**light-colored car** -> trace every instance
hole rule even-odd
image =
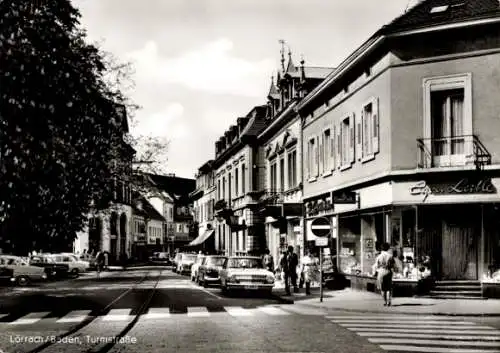
[[[49,255],[54,261],[55,263],[60,264],[67,264],[69,273],[75,276],[77,276],[81,273],[86,271],[89,267],[89,263],[84,261],[80,261],[75,255],[71,254],[64,255],[62,254],[53,254]]]
[[[222,268],[227,257],[220,255],[210,255],[206,256],[203,262],[198,269],[198,275],[196,281],[199,284],[205,287],[214,284],[220,284],[220,276],[219,274]]]
[[[47,275],[44,268],[31,265],[20,257],[11,255],[0,255],[0,266],[13,270],[13,279],[18,285],[23,286],[27,286],[32,282],[39,281],[47,279]]]
[[[220,272],[221,288],[223,292],[234,289],[263,291],[270,295],[275,283],[275,278],[274,274],[263,267],[262,259],[260,257],[246,256],[237,256],[233,257],[229,257],[224,263]]]
[[[177,265],[177,270],[176,272],[180,274],[190,274],[191,272],[191,268],[195,261],[196,261],[197,255],[195,254],[191,254],[183,253],[181,254],[180,255],[180,259]]]
[[[79,272],[84,272],[89,270],[90,266],[90,261],[87,259],[82,259],[80,255],[71,253],[61,253],[61,255],[66,255],[71,257],[75,259],[75,260],[78,264],[79,268],[84,268],[82,269],[84,270]]]
[[[197,258],[191,268],[191,281],[195,281],[198,275],[198,271],[205,258],[205,256],[203,255],[197,255]]]
[[[75,255],[77,256],[79,260],[88,262],[89,264],[89,269],[95,269],[97,264],[96,263],[96,257],[88,253],[82,253],[84,254]]]

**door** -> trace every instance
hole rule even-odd
[[[479,235],[474,227],[469,225],[464,225],[449,223],[443,221],[443,263],[442,271],[443,279],[452,280],[478,280],[477,268]]]

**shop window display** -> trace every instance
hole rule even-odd
[[[485,271],[482,280],[487,283],[500,283],[500,206],[496,205],[489,208],[485,207],[484,212],[485,241],[484,254],[485,261],[484,265]]]
[[[340,252],[339,261],[340,271],[345,274],[361,274],[361,227],[359,218],[346,218],[339,221]]]

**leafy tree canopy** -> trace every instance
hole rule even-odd
[[[112,86],[106,76],[110,68],[99,48],[87,42],[85,33],[79,26],[80,14],[68,0],[2,0],[0,4],[0,236],[0,249],[21,254],[34,249],[58,251],[70,248],[76,232],[82,229],[92,204],[98,208],[106,208],[111,200],[113,181],[116,177],[116,157],[121,155],[124,146],[122,116],[118,107],[127,102],[119,88]]]

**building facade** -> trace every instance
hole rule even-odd
[[[324,67],[306,67],[303,59],[298,67],[293,64],[291,52],[288,53],[288,60],[285,66],[284,52],[282,50],[281,66],[276,82],[272,81],[268,96],[268,112],[266,128],[258,135],[258,143],[266,172],[264,182],[261,186],[260,210],[265,222],[266,244],[275,260],[279,258],[281,252],[285,251],[288,246],[293,246],[296,253],[301,257],[304,252],[303,230],[302,177],[302,130],[301,119],[296,110],[297,104],[306,94],[320,83],[333,69]]]
[[[189,195],[192,201],[194,212],[194,219],[198,226],[198,236],[191,242],[187,246],[193,250],[200,250],[206,253],[216,253],[215,240],[215,218],[214,209],[216,198],[216,188],[214,180],[214,173],[212,167],[213,160],[210,160],[200,167],[196,176],[196,189]]]
[[[262,252],[265,245],[265,238],[263,220],[257,209],[259,193],[259,178],[264,178],[264,166],[258,164],[262,159],[258,157],[257,135],[265,127],[267,106],[256,106],[246,116],[237,119],[237,125],[233,125],[215,144],[215,158],[213,164],[213,168],[216,187],[216,201],[214,206],[215,216],[217,220],[215,231],[215,244],[216,250],[227,255],[244,254],[253,254]]]
[[[452,6],[441,1],[428,0],[420,3],[406,13],[378,31],[354,52],[299,104],[298,110],[303,120],[303,150],[307,152],[303,163],[306,228],[306,240],[314,240],[309,225],[317,217],[329,217],[332,227],[332,250],[339,255],[339,268],[343,273],[360,278],[372,277],[372,266],[382,243],[388,242],[396,249],[405,269],[398,277],[403,281],[419,280],[421,274],[417,267],[429,260],[432,276],[441,281],[469,280],[487,286],[489,274],[499,267],[499,232],[500,140],[497,136],[500,126],[496,113],[500,108],[497,97],[500,92],[498,69],[500,61],[500,22],[498,1],[463,1]]]

